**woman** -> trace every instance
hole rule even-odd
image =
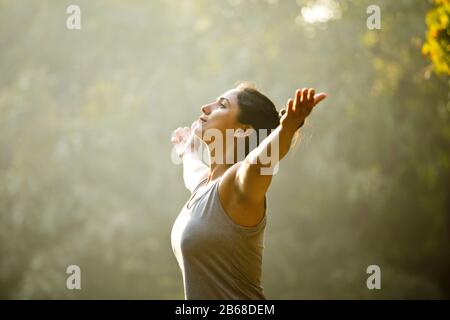
[[[171,233],[172,248],[179,264],[183,278],[185,299],[266,299],[261,282],[264,241],[264,231],[266,223],[266,196],[273,174],[262,173],[264,169],[272,168],[288,153],[293,138],[312,110],[314,106],[326,97],[325,93],[315,94],[314,89],[308,88],[297,90],[294,99],[289,99],[286,107],[278,113],[272,101],[249,84],[243,83],[226,92],[215,101],[201,107],[202,115],[188,128],[177,128],[172,135],[172,142],[183,162],[183,176],[186,186],[191,192],[191,196],[175,221]],[[202,144],[206,144],[209,156],[209,166],[205,165],[198,153],[198,147]],[[245,140],[245,152],[243,160],[238,157],[238,147]],[[249,142],[252,135],[257,137],[257,146],[252,149]],[[261,129],[273,130],[268,136],[264,136]],[[261,160],[270,154],[271,164]],[[224,137],[225,143],[217,143],[218,137]],[[217,133],[212,140],[210,132]]]

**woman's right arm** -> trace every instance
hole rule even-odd
[[[192,193],[202,180],[208,177],[210,171],[208,166],[201,160],[201,156],[199,154],[199,148],[203,143],[196,135],[192,133],[191,129],[187,127],[181,128],[182,127],[175,129],[172,135],[172,142],[174,145],[177,153],[182,160],[183,166],[183,178],[186,188]]]
[[[201,161],[200,157],[199,157],[197,152],[185,152],[182,157],[183,163],[183,177],[186,188],[192,193],[199,184],[203,180],[207,178],[210,172],[209,167]]]

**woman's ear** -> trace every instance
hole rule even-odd
[[[243,128],[239,128],[235,130],[234,136],[238,138],[242,138],[250,136],[254,131],[254,130],[250,125],[249,127],[248,125]]]

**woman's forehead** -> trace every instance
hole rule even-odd
[[[225,98],[231,102],[229,103],[236,104],[237,102],[237,95],[239,91],[239,90],[234,88],[227,91],[220,96],[219,95],[218,99],[222,97],[223,98]]]

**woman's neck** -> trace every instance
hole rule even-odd
[[[227,169],[231,167],[234,164],[218,164],[214,163],[210,165],[210,172],[208,181],[210,181],[215,180],[223,175]]]

